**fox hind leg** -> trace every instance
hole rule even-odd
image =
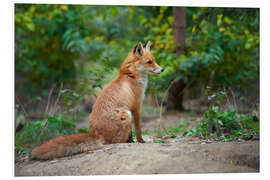
[[[126,141],[129,143],[134,143],[134,141],[132,137],[132,132],[131,130],[129,137],[130,138]]]

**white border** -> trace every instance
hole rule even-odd
[[[16,0],[13,2],[18,3],[40,3],[38,4],[46,3],[51,4],[49,3],[58,4],[81,4],[102,5],[144,5],[153,6],[151,5],[160,6],[196,6],[221,7],[225,7],[223,6],[230,7],[259,7],[262,1],[258,0],[200,0],[202,1],[196,0],[131,0],[99,0],[37,0]]]

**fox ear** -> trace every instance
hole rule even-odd
[[[146,50],[150,51],[151,41],[149,40],[145,43],[144,47]]]
[[[143,46],[141,42],[139,42],[134,49],[133,52],[137,57],[141,57],[143,54]]]

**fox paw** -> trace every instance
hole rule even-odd
[[[131,137],[127,142],[128,143],[134,143],[134,141]]]
[[[144,143],[146,142],[142,139],[138,139],[138,142],[140,143]]]

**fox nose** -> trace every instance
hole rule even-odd
[[[161,72],[165,71],[163,70],[165,69],[161,68]]]

